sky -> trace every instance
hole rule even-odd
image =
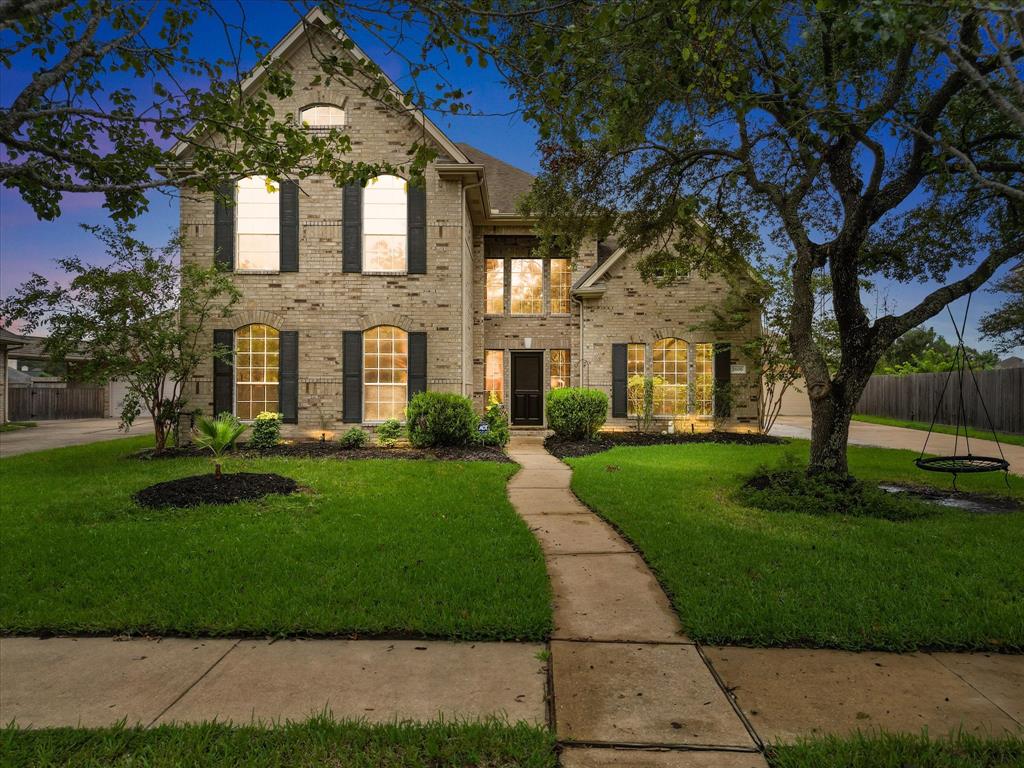
[[[79,225],[109,223],[100,195],[65,195],[61,206],[62,214],[56,221],[40,221],[14,190],[0,187],[0,297],[9,295],[35,271],[50,276],[58,274],[53,262],[56,258],[73,255],[95,264],[105,263],[102,247]],[[534,174],[539,164],[535,147],[537,132],[515,112],[515,102],[494,68],[469,67],[456,57],[450,60],[446,74],[449,80],[470,92],[468,99],[478,115],[430,115],[431,119],[454,141],[465,142]],[[292,9],[273,0],[251,0],[246,5],[247,27],[272,45],[296,20]],[[167,241],[178,220],[178,200],[160,193],[151,193],[149,210],[135,221],[139,237],[157,246]],[[870,312],[884,299],[891,311],[905,311],[937,286],[929,282],[906,284],[880,282],[877,296],[868,297],[866,303]],[[401,86],[410,84],[405,62],[376,40],[353,29],[352,35],[363,50]],[[973,298],[965,336],[968,344],[985,349],[989,345],[977,337],[977,318],[999,305],[1001,297],[982,288]],[[21,58],[10,70],[0,71],[0,103],[7,104],[32,74],[32,62]],[[220,26],[209,23],[196,28],[195,39],[211,57],[227,56],[228,42]],[[951,340],[955,340],[952,324],[945,312],[926,323]],[[962,319],[964,299],[951,307],[958,322]],[[952,280],[966,273],[966,269],[952,271],[948,276]]]

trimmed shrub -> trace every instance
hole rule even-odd
[[[546,397],[548,425],[558,437],[570,440],[585,440],[593,438],[606,420],[608,408],[608,399],[605,393],[594,389],[574,387],[549,390]]]
[[[510,439],[510,430],[508,416],[506,411],[502,404],[493,398],[486,408],[483,420],[489,427],[487,432],[476,432],[476,442],[481,445],[504,447]]]
[[[473,410],[471,401],[467,398],[456,394],[429,391],[416,394],[409,403],[407,410],[407,425],[410,442],[416,447],[464,446],[474,441],[476,433],[477,417]]]
[[[248,443],[249,447],[260,449],[272,448],[279,442],[282,422],[282,415],[278,413],[265,411],[258,414],[253,422],[251,435]]]
[[[377,442],[380,446],[388,448],[393,447],[402,436],[405,430],[402,425],[397,419],[389,419],[378,425],[375,431]]]
[[[338,441],[341,447],[347,449],[356,449],[365,447],[369,441],[369,437],[366,431],[359,427],[352,427],[341,436]]]

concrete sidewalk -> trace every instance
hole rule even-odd
[[[149,420],[140,417],[127,433],[117,430],[118,419],[79,419],[39,421],[37,427],[21,429],[11,432],[0,433],[0,458],[53,448],[84,444],[130,436],[152,434],[152,425]]]
[[[498,717],[538,724],[546,723],[545,667],[539,655],[544,645],[520,643],[460,643],[429,641],[327,640],[137,639],[120,641],[112,638],[0,638],[0,721],[24,727],[70,726],[105,727],[122,720],[145,726],[175,722],[229,721],[240,724],[302,719],[327,709],[337,718],[363,718],[372,722]]]
[[[933,432],[929,438],[926,431],[855,421],[851,421],[849,444],[909,450],[920,452],[928,436],[928,453],[935,455],[950,455],[954,452],[955,436]],[[970,443],[972,454],[999,457],[999,448],[1010,465],[1010,472],[1024,476],[1024,446],[1009,445],[988,440],[978,440],[971,438]],[[811,417],[786,416],[778,418],[770,433],[779,437],[811,438]],[[964,453],[966,449],[963,435],[959,437],[958,453]]]

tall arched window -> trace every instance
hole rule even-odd
[[[664,338],[654,343],[652,352],[653,364],[653,376],[660,380],[657,384],[660,391],[660,397],[656,397],[656,416],[676,416],[686,414],[688,409],[688,395],[687,391],[688,375],[688,346],[685,341],[675,338]]]
[[[250,324],[235,331],[235,415],[242,420],[252,420],[262,411],[279,412],[279,335],[277,329],[263,324]]]
[[[390,419],[403,419],[408,399],[408,334],[400,328],[389,326],[378,326],[365,332],[363,336],[363,390],[364,422],[378,422]]]
[[[404,272],[407,268],[407,233],[408,229],[407,206],[407,181],[397,176],[383,175],[370,180],[363,193],[363,272]]]
[[[345,125],[345,112],[339,107],[327,104],[319,104],[304,106],[299,112],[299,124],[305,127],[315,129],[327,129],[335,127],[341,127]]]

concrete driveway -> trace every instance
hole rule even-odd
[[[133,435],[140,435],[150,433],[152,426],[148,419],[139,419],[128,433],[117,431],[118,419],[75,419],[68,420],[38,421],[38,427],[0,433],[0,458],[53,448],[84,444]]]
[[[909,450],[920,452],[927,435],[926,431],[852,421],[848,443],[888,448]],[[992,440],[978,440],[971,438],[970,443],[972,454],[998,457],[1000,447],[1003,455],[1010,465],[1010,472],[1024,476],[1024,447],[1000,443],[998,447]],[[811,417],[779,417],[772,429],[771,434],[782,437],[810,438]],[[928,454],[951,455],[954,451],[955,436],[937,433],[933,433],[928,439]],[[965,453],[964,439],[961,435],[957,453]]]

